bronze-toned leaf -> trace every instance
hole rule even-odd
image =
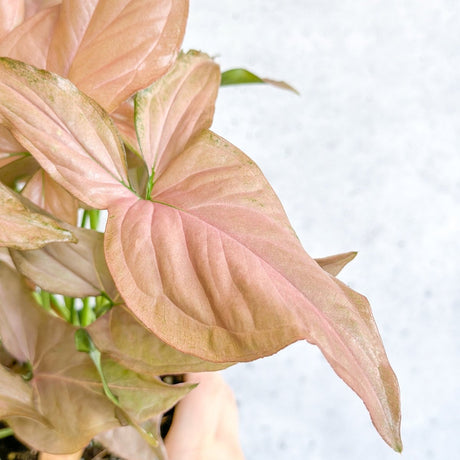
[[[24,250],[40,248],[52,242],[62,241],[63,242],[77,242],[76,238],[56,220],[52,218],[26,199],[0,183],[0,246]]]

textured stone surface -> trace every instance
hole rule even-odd
[[[218,102],[214,130],[245,151],[258,163],[278,193],[306,250],[315,257],[351,250],[360,251],[356,260],[344,270],[341,279],[369,297],[392,365],[400,379],[403,411],[402,435],[405,446],[404,458],[422,460],[456,458],[460,449],[460,343],[457,328],[460,324],[460,239],[460,32],[460,4],[454,0],[345,0],[237,0],[193,0],[184,49],[197,48],[216,56],[223,69],[243,66],[265,77],[286,80],[300,91],[300,97],[268,86],[223,87]],[[236,393],[240,407],[242,442],[248,460],[283,459],[322,459],[383,460],[401,458],[379,439],[360,400],[336,377],[315,347],[299,343],[269,358],[230,369],[225,374]]]

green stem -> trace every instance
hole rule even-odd
[[[80,326],[85,327],[92,323],[96,318],[95,319],[95,314],[93,309],[90,304],[89,298],[84,298],[82,299],[83,303],[83,307],[81,311],[80,312]]]
[[[51,295],[51,303],[50,301],[53,310],[62,318],[67,322],[71,322],[71,316],[70,312],[65,305],[64,305],[53,295]]]
[[[50,297],[51,297],[49,292],[41,290],[41,304],[44,309],[48,311],[52,310],[51,309]]]
[[[148,181],[146,189],[146,200],[150,200],[153,187],[154,183],[155,173],[154,169],[152,168],[151,174]]]
[[[0,439],[1,439],[14,435],[14,433],[12,429],[10,428],[4,428],[0,429]]]
[[[99,223],[99,210],[95,209],[93,209],[89,211],[90,223],[90,228],[93,230],[97,230]]]

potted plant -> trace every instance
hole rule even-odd
[[[222,74],[216,62],[201,51],[180,52],[188,10],[187,0],[91,0],[86,2],[33,0],[0,3],[0,247],[0,414],[7,431],[37,451],[57,455],[73,454],[75,459],[94,437],[125,458],[167,458],[160,429],[165,412],[198,391],[190,373],[215,371],[242,362],[265,357],[302,338],[319,347],[337,374],[364,400],[379,435],[395,450],[401,451],[399,390],[397,380],[390,366],[366,298],[335,278],[356,253],[348,253],[312,260],[301,246],[275,193],[253,161],[233,145],[210,130],[219,85],[259,79],[242,70]]]

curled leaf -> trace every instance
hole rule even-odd
[[[356,257],[357,252],[346,252],[348,253],[339,254],[322,258],[316,258],[315,260],[321,267],[324,270],[333,276],[337,276],[346,265]]]
[[[26,199],[0,183],[0,246],[24,250],[40,248],[50,243],[59,241],[64,242],[77,242],[76,238],[57,221],[35,206]]]
[[[226,71],[222,73],[221,78],[221,86],[241,84],[266,83],[279,88],[291,91],[297,94],[300,94],[297,90],[287,83],[283,81],[279,81],[266,78],[262,78],[249,71],[245,69],[239,68],[234,68]]]

